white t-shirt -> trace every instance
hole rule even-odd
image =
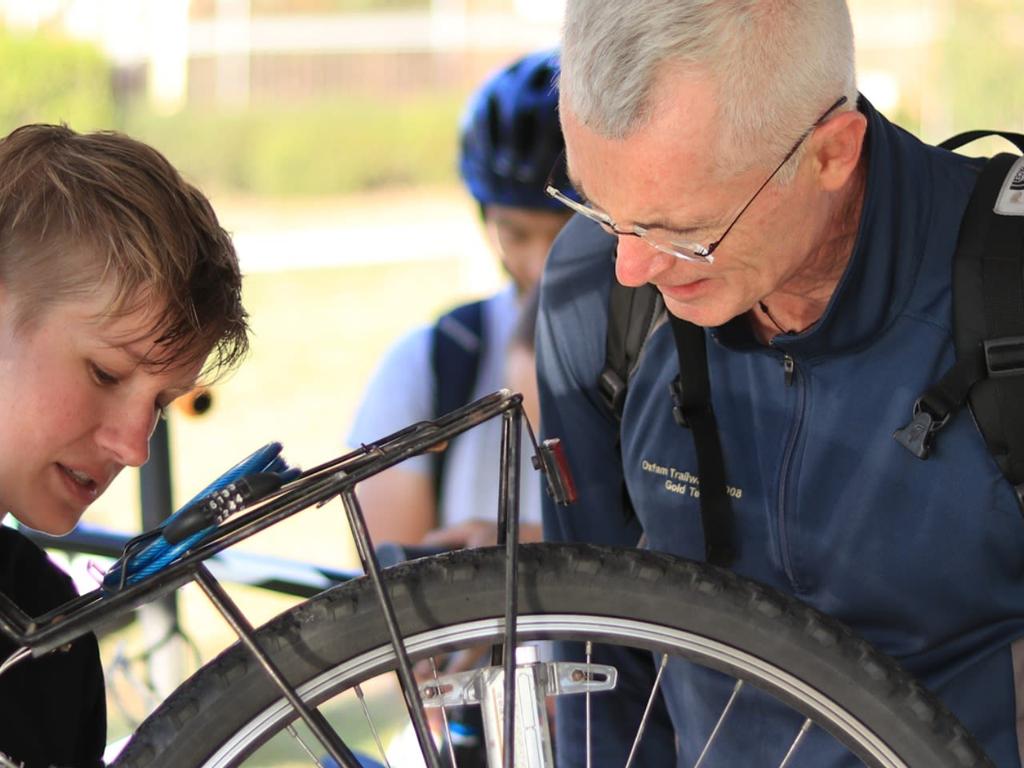
[[[348,444],[354,447],[371,442],[414,422],[433,418],[435,380],[431,362],[432,325],[416,329],[401,339],[387,352],[370,381],[348,437]],[[441,484],[440,526],[449,526],[472,519],[497,520],[501,417],[491,419],[456,437],[449,446]],[[505,365],[507,349],[521,309],[513,286],[486,300],[483,307],[484,346],[471,399],[476,399],[506,386]],[[521,457],[520,522],[540,524],[541,478],[530,462],[533,451],[524,428]],[[432,457],[421,455],[408,459],[400,465],[405,470],[430,475]]]

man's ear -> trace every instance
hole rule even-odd
[[[820,185],[827,191],[833,191],[842,187],[854,172],[860,159],[867,128],[867,118],[860,112],[852,111],[842,113],[832,118],[818,128],[812,138],[811,150]]]

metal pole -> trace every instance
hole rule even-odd
[[[174,592],[140,608],[138,614],[146,648],[156,648],[148,660],[149,676],[161,698],[167,697],[185,678],[184,658],[176,643],[164,642],[177,631],[179,620],[177,594]],[[141,468],[139,474],[142,530],[149,530],[164,521],[173,512],[169,434],[167,420],[160,419],[150,441],[150,459]]]

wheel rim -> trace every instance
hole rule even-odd
[[[868,727],[836,702],[792,674],[749,653],[697,634],[653,623],[599,616],[568,614],[528,614],[517,617],[517,629],[521,641],[558,640],[605,642],[672,654],[745,680],[782,698],[796,710],[839,737],[861,760],[886,768],[906,768],[906,764]],[[393,667],[394,655],[389,645],[383,645],[341,663],[313,678],[297,689],[304,700],[320,701],[372,676],[386,672]],[[406,638],[407,651],[413,659],[469,645],[500,641],[504,621],[498,618],[471,621],[424,631]],[[293,717],[291,707],[282,699],[264,710],[240,729],[203,764],[205,768],[227,768],[278,731]]]

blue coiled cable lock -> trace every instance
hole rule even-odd
[[[107,572],[102,585],[104,591],[113,592],[140,581],[164,568],[211,534],[226,517],[273,491],[299,474],[299,469],[289,466],[281,456],[282,445],[276,441],[262,447],[224,473],[171,515],[157,528],[127,546],[123,555]]]

